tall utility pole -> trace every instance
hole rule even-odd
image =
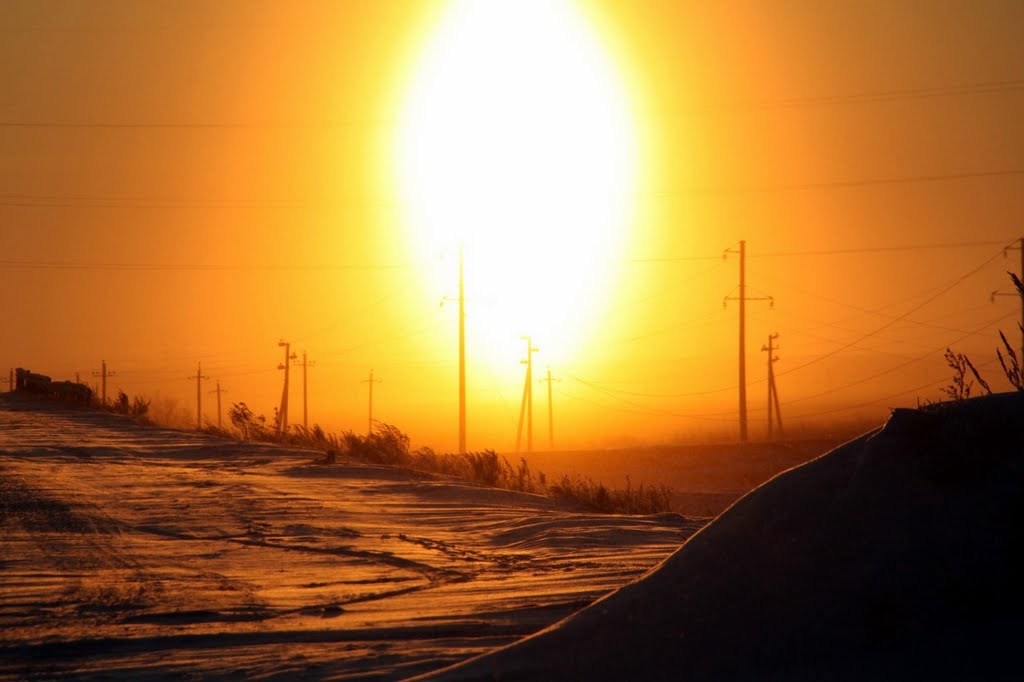
[[[745,351],[745,301],[767,300],[773,305],[773,298],[769,296],[763,297],[748,297],[746,293],[745,270],[745,240],[740,240],[738,250],[726,249],[723,253],[723,259],[726,259],[729,253],[739,253],[739,287],[737,296],[727,296],[723,301],[723,307],[730,300],[737,300],[739,304],[739,433],[740,441],[745,443],[748,439],[747,430]]]
[[[368,428],[367,435],[371,437],[373,430],[373,388],[375,383],[383,383],[378,379],[374,380],[374,372],[371,368],[368,380],[363,380],[363,383],[369,383],[368,418]]]
[[[991,297],[993,303],[996,296],[1015,296],[1020,298],[1021,302],[1021,319],[1020,323],[1021,335],[1021,362],[1024,363],[1024,296],[1017,291],[1009,292],[1001,292],[998,290],[992,292]],[[1004,248],[1004,257],[1008,256],[1009,251],[1018,249],[1021,253],[1021,269],[1019,277],[1024,282],[1024,237],[1021,237],[1016,246],[1010,245]]]
[[[197,365],[197,374],[188,378],[191,380],[196,380],[197,384],[197,430],[201,430],[202,426],[201,391],[201,384],[204,379],[209,379],[210,377],[202,375],[201,368],[201,361]]]
[[[208,392],[217,394],[217,427],[219,431],[222,427],[221,394],[227,392],[226,390],[221,388],[219,380],[217,380],[215,390]]]
[[[302,359],[301,366],[303,370],[302,379],[303,377],[303,428],[308,430],[308,424],[307,401],[308,397],[307,388],[307,368],[311,366],[315,366],[315,361],[311,361],[307,360],[307,355],[305,350],[302,355]]]
[[[553,379],[552,376],[550,366],[546,370],[546,378],[539,380],[548,384],[547,385],[548,419],[549,450],[554,450],[553,427],[553,410],[552,387],[553,382],[558,380]]]
[[[520,362],[526,365],[526,374],[519,421],[517,432],[516,451],[520,451],[523,426],[524,412],[527,423],[527,452],[532,452],[532,411],[532,355],[540,349],[532,346],[531,337],[525,336],[521,339],[526,341],[527,347],[526,358]]]
[[[93,377],[101,377],[101,398],[103,406],[107,404],[107,377],[116,375],[114,371],[108,371],[105,360],[103,360],[101,366],[101,372],[97,373],[95,371],[91,373]]]
[[[9,377],[2,380],[3,382],[8,384],[8,391],[13,392],[15,389],[15,383],[14,372],[13,368],[10,368],[9,373]]]
[[[278,344],[279,347],[283,347],[285,350],[284,362],[279,365],[278,369],[284,369],[284,381],[281,404],[279,410],[277,425],[277,433],[286,432],[288,425],[288,404],[289,382],[289,375],[290,361],[297,358],[296,354],[290,351],[290,343],[282,340]]]
[[[773,405],[774,407],[774,417],[778,423],[779,436],[782,437],[782,431],[781,412],[779,406],[779,402],[773,368],[773,364],[780,359],[773,354],[779,348],[772,343],[779,337],[778,333],[773,333],[768,336],[768,343],[760,350],[768,352],[768,368],[767,372],[768,380],[768,440],[773,440]]]
[[[459,365],[458,389],[459,395],[459,454],[466,454],[466,377],[465,354],[465,305],[464,284],[463,251],[460,243],[458,258],[458,300],[459,304],[458,317]]]

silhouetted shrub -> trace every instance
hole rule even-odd
[[[232,405],[228,412],[229,419],[244,440],[267,440],[271,434],[266,427],[266,421],[263,415],[256,416],[252,411],[243,401]]]
[[[110,410],[116,413],[125,415],[137,419],[141,420],[145,418],[149,410],[150,402],[136,395],[132,400],[123,390],[118,392],[117,399],[110,404]]]
[[[564,474],[559,481],[550,485],[548,489],[551,496],[579,503],[593,510],[605,513],[650,514],[672,511],[671,505],[672,489],[663,485],[641,485],[634,489],[628,476],[626,488],[622,490],[609,489],[604,484],[596,483],[588,478],[571,478]]]

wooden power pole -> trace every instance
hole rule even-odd
[[[115,375],[115,372],[108,370],[105,360],[103,360],[101,366],[101,371],[97,373],[95,371],[91,373],[93,377],[101,377],[101,399],[104,406],[107,404],[107,378]]]
[[[769,296],[759,297],[750,297],[746,295],[745,264],[746,251],[745,246],[746,242],[742,239],[738,245],[738,250],[726,249],[723,254],[723,259],[727,258],[729,253],[735,253],[739,255],[739,281],[738,296],[725,296],[723,307],[731,300],[739,301],[739,432],[740,442],[748,441],[747,425],[745,353],[745,301],[766,300],[773,305],[773,298]]]
[[[540,380],[547,384],[548,418],[548,422],[549,450],[554,450],[553,425],[553,407],[552,386],[553,382],[558,380],[552,378],[551,370],[549,366],[546,370],[546,378]]]
[[[527,342],[527,351],[526,358],[520,362],[526,365],[526,375],[518,428],[517,430],[516,451],[520,451],[524,413],[526,417],[527,429],[527,452],[532,452],[532,414],[533,410],[532,403],[532,355],[540,349],[532,346],[531,337],[525,336],[521,338]]]
[[[368,380],[363,380],[363,383],[368,383],[369,387],[368,410],[368,428],[367,433],[368,437],[372,435],[373,431],[373,403],[374,383],[383,383],[378,379],[374,379],[374,372],[371,368]]]
[[[993,302],[997,296],[1015,296],[1020,298],[1021,306],[1021,319],[1020,323],[1021,339],[1021,365],[1024,366],[1024,295],[1017,291],[1009,292],[1002,292],[998,290],[992,292],[991,299]],[[1012,250],[1019,250],[1021,253],[1021,268],[1019,278],[1024,282],[1024,236],[1018,241],[1016,246],[1010,245],[1004,248],[1004,258]]]
[[[278,344],[279,347],[283,347],[285,350],[284,362],[279,365],[278,369],[284,369],[284,381],[281,404],[279,409],[276,432],[279,434],[287,431],[288,423],[288,409],[289,379],[290,361],[297,358],[296,354],[290,351],[290,343],[282,340]]]
[[[308,430],[308,401],[307,378],[307,368],[311,366],[315,366],[315,361],[311,361],[307,360],[307,355],[305,350],[302,355],[302,359],[301,366],[303,371],[302,375],[303,383],[303,428]]]
[[[219,380],[216,381],[216,389],[209,393],[215,393],[217,397],[217,426],[218,430],[222,429],[221,394],[227,392],[226,390],[221,388]]]
[[[459,373],[458,377],[459,411],[458,421],[459,453],[466,454],[466,369],[465,346],[465,299],[464,284],[463,251],[460,244],[458,258],[458,332],[459,354]]]
[[[197,374],[188,378],[191,380],[196,380],[197,384],[197,430],[202,430],[202,419],[201,396],[202,395],[201,384],[204,379],[209,379],[210,377],[202,375],[201,368],[201,361],[197,365]]]
[[[778,333],[773,333],[769,335],[767,345],[763,346],[762,351],[768,352],[768,368],[767,372],[768,378],[768,440],[773,440],[773,422],[777,419],[779,437],[782,437],[782,429],[781,412],[779,406],[779,402],[773,368],[773,364],[780,359],[773,354],[779,348],[773,344],[778,337]],[[774,407],[774,421],[773,419],[773,406]]]

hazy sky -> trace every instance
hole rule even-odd
[[[937,397],[950,374],[941,357],[947,345],[968,352],[996,389],[1007,388],[994,358],[1000,327],[1015,339],[1020,306],[1013,298],[988,298],[1020,264],[1020,252],[1001,249],[1024,234],[1024,2],[989,1],[587,2],[565,4],[564,23],[516,19],[517,3],[505,3],[478,42],[452,47],[454,69],[483,64],[474,80],[452,80],[448,121],[487,119],[474,138],[480,161],[462,168],[468,179],[493,177],[486,159],[525,150],[522,177],[501,180],[474,220],[505,257],[466,268],[470,448],[513,446],[523,382],[523,334],[535,334],[535,378],[552,369],[556,439],[561,446],[660,441],[707,432],[736,435],[737,338],[736,290],[739,260],[722,252],[746,239],[748,296],[774,296],[774,303],[749,302],[747,348],[751,434],[764,430],[766,336],[778,331],[781,359],[775,366],[784,421],[840,420]],[[228,390],[225,401],[244,401],[269,416],[281,396],[280,338],[309,353],[309,418],[333,429],[364,429],[369,370],[376,370],[375,416],[409,430],[415,443],[450,448],[456,444],[456,251],[423,240],[398,177],[400,131],[411,115],[407,97],[425,77],[428,55],[446,52],[444,25],[459,11],[442,2],[40,1],[0,1],[0,366],[23,366],[61,378],[91,375],[105,358],[114,372],[110,389],[172,398],[194,411],[196,363]],[[594,189],[558,222],[574,225],[569,242],[537,228],[552,216],[532,203],[535,192],[567,193],[572,179],[602,165],[597,155],[577,169],[556,166],[563,179],[547,181],[556,146],[614,110],[628,113],[631,146],[616,148],[633,170],[624,207]],[[482,328],[504,293],[539,307],[580,271],[588,283],[566,307],[588,315],[544,339],[527,327],[500,340]],[[614,99],[580,107],[589,77],[563,76],[584,54]],[[583,260],[602,220],[618,226],[609,250],[588,266]],[[546,385],[535,385],[535,441],[546,444]],[[546,121],[556,140],[534,148],[525,121]],[[301,421],[301,372],[294,373],[290,421]],[[483,115],[472,112],[483,96],[511,103]],[[496,52],[504,55],[502,70],[485,71]],[[205,394],[206,416],[215,420],[213,395]],[[535,89],[550,70],[555,87]]]

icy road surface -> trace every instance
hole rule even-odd
[[[528,635],[574,612],[646,571],[671,553],[707,520],[679,516],[631,517],[590,514],[546,498],[476,487],[409,471],[354,462],[320,465],[314,452],[216,439],[205,435],[139,426],[113,415],[28,403],[5,393],[0,404],[0,677],[18,679],[29,676],[140,679],[219,676],[270,679],[398,679],[448,665]]]

